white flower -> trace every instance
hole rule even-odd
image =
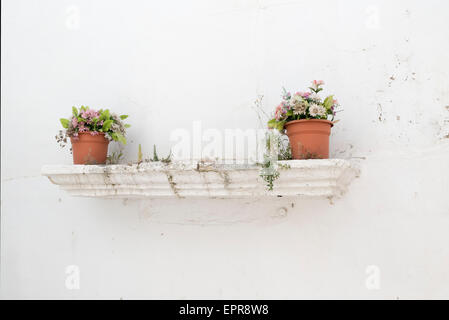
[[[322,117],[326,114],[326,110],[323,106],[316,104],[311,104],[309,108],[309,112],[310,116],[315,117]]]
[[[297,105],[301,103],[303,100],[303,99],[300,95],[294,94],[296,95],[293,95],[289,101],[290,106],[293,108]]]
[[[295,115],[299,115],[307,113],[306,112],[307,104],[304,100],[302,96],[298,94],[296,94],[290,99],[289,104]]]
[[[306,113],[307,105],[305,101],[301,101],[301,102],[295,105],[292,109],[294,114],[297,115],[301,115]]]
[[[310,94],[308,98],[316,102],[321,102],[321,97],[316,93],[314,92]]]

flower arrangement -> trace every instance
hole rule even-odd
[[[276,108],[273,117],[268,122],[268,127],[271,129],[276,129],[283,133],[285,124],[291,121],[306,119],[323,119],[327,120],[330,115],[331,117],[331,122],[334,119],[337,107],[340,107],[338,102],[332,94],[323,100],[318,93],[323,90],[324,81],[320,80],[314,80],[311,87],[309,87],[310,91],[306,92],[297,92],[293,95],[284,89],[281,103]]]
[[[126,129],[130,127],[129,123],[124,125],[123,121],[129,116],[125,115],[118,115],[114,113],[110,113],[108,109],[93,110],[86,106],[81,106],[80,108],[72,107],[72,113],[71,117],[67,119],[61,117],[60,121],[66,132],[60,131],[61,132],[55,137],[62,147],[67,141],[67,137],[71,137],[73,139],[78,139],[79,133],[89,133],[93,136],[103,133],[107,139],[121,142],[121,143],[126,144]]]

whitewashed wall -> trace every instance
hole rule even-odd
[[[449,2],[442,0],[419,0],[223,1],[103,1],[2,0],[1,151],[2,192],[1,209],[1,298],[377,298],[396,299],[419,298],[449,298],[449,59]],[[58,118],[69,115],[71,106],[85,104],[94,107],[107,107],[130,115],[129,143],[125,150],[128,160],[135,159],[139,142],[149,154],[154,143],[165,155],[173,144],[169,136],[177,127],[191,130],[193,121],[201,121],[203,129],[258,128],[259,124],[251,104],[258,95],[265,95],[264,106],[268,112],[278,102],[281,88],[302,89],[313,79],[325,79],[327,92],[336,94],[344,108],[331,139],[331,156],[360,161],[362,176],[353,183],[347,196],[333,203],[326,200],[297,201],[253,199],[248,201],[196,200],[125,201],[71,198],[39,174],[42,164],[70,164],[71,155],[58,147],[53,137],[59,129]],[[67,266],[76,266],[79,271],[79,290],[70,285],[77,270]],[[277,217],[280,208],[287,208],[287,217]]]

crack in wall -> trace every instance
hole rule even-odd
[[[209,183],[206,178],[204,174],[208,172],[213,172],[218,174],[223,180],[223,184],[225,189],[226,189],[230,186],[231,180],[227,171],[218,169],[215,161],[206,161],[202,160],[197,163],[196,167],[196,171],[198,171],[202,175],[208,190],[209,192],[209,187],[208,185]]]
[[[166,173],[167,180],[171,189],[177,198],[183,198],[179,193],[179,191],[176,186],[177,185],[174,181],[173,175],[168,171],[164,171],[165,175]]]
[[[223,180],[225,190],[226,189],[229,187],[229,186],[231,182],[229,175],[227,171],[218,171],[218,173]]]

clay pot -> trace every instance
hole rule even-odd
[[[96,135],[91,135],[90,132],[78,133],[78,138],[71,137],[73,160],[74,164],[105,164],[107,156],[109,140],[106,138],[104,133],[99,133]]]
[[[288,135],[292,152],[293,159],[329,159],[329,137],[333,123],[327,120],[313,119],[308,120],[299,120],[288,122],[285,126],[287,135]]]

